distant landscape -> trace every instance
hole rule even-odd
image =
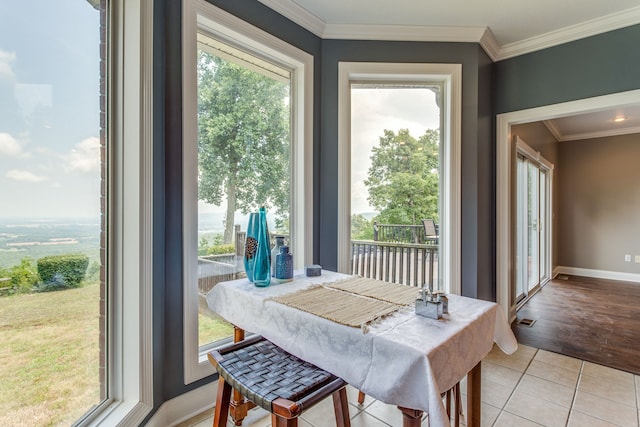
[[[100,218],[0,218],[0,268],[6,268],[19,264],[23,258],[29,257],[35,260],[47,256],[65,254],[83,254],[89,257],[90,263],[99,261]],[[224,213],[203,213],[199,215],[198,238],[204,237],[211,238],[215,235],[224,231],[223,223]],[[240,224],[243,230],[246,230],[248,216],[236,214],[236,223]],[[269,217],[270,227],[274,225]]]
[[[91,262],[99,260],[100,225],[99,218],[49,219],[44,218],[32,219],[0,218],[0,268],[6,268],[20,263],[21,259],[28,257],[36,260],[45,256],[74,253],[87,255]]]

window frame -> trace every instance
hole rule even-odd
[[[339,62],[338,69],[338,213],[338,272],[349,273],[350,248],[351,186],[351,84],[370,81],[380,83],[397,83],[410,82],[441,83],[443,88],[443,107],[441,111],[441,132],[443,141],[440,204],[441,214],[440,257],[442,277],[441,282],[448,293],[461,294],[461,277],[460,273],[461,259],[461,142],[462,64],[399,63]]]
[[[206,358],[206,351],[216,344],[199,347],[198,331],[197,263],[193,262],[197,259],[197,124],[197,33],[201,32],[272,60],[291,71],[292,128],[291,133],[291,203],[290,222],[291,246],[296,255],[294,259],[294,268],[298,269],[312,262],[313,250],[312,148],[313,136],[313,56],[238,18],[202,0],[184,0],[183,5],[182,63],[183,77],[183,287],[184,383],[189,384],[216,372]]]
[[[107,170],[105,175],[107,226],[107,376],[107,399],[77,422],[77,426],[139,425],[153,409],[152,293],[153,219],[152,179],[153,117],[153,0],[110,0],[108,9],[107,46],[108,69],[106,93],[107,107]]]

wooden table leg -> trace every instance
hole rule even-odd
[[[423,411],[401,407],[398,406],[398,409],[402,412],[403,416],[403,427],[420,427],[423,414]]]
[[[234,389],[232,398],[230,404],[229,413],[235,425],[240,426],[247,415],[249,410],[256,406],[254,403],[245,399],[239,392]],[[239,342],[245,339],[245,331],[242,329],[234,326],[234,342]]]
[[[480,427],[481,415],[481,362],[478,362],[476,366],[467,374],[467,415],[466,419],[467,423],[467,427]]]

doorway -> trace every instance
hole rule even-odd
[[[516,315],[515,288],[512,284],[515,279],[513,268],[514,263],[513,259],[516,255],[516,244],[514,217],[512,209],[515,204],[512,200],[516,174],[514,170],[515,165],[514,158],[515,146],[510,136],[512,125],[527,123],[628,106],[638,105],[640,90],[631,91],[612,94],[523,110],[505,113],[497,115],[496,131],[497,135],[496,172],[496,295],[498,303],[509,321],[513,321]]]
[[[515,212],[516,234],[516,246],[515,269],[516,275],[514,295],[518,306],[522,304],[550,279],[551,229],[551,178],[553,165],[532,149],[521,139],[516,136],[516,207]]]

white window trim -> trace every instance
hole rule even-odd
[[[619,106],[637,105],[640,98],[640,89],[550,105],[506,113],[498,114],[496,120],[496,228],[496,286],[497,302],[510,323],[516,318],[516,308],[514,290],[515,272],[513,267],[515,254],[515,229],[513,225],[512,208],[513,198],[511,191],[514,174],[513,168],[514,149],[511,137],[511,126],[515,125],[592,112]]]
[[[153,0],[111,0],[110,5],[109,43],[110,66],[108,77],[109,180],[107,193],[109,197],[108,209],[109,213],[108,245],[109,251],[108,278],[107,377],[108,399],[78,425],[96,426],[139,425],[153,408],[152,291],[152,232],[153,226],[152,175],[152,145]]]
[[[219,36],[227,41],[258,50],[292,71],[292,90],[291,97],[303,112],[293,111],[292,130],[292,172],[291,197],[292,203],[290,220],[291,242],[295,269],[312,262],[313,246],[312,132],[313,126],[313,56],[202,0],[184,0],[183,5],[183,202],[183,258],[184,280],[183,285],[184,307],[184,382],[188,384],[212,374],[214,370],[206,358],[206,353],[199,349],[198,334],[197,264],[193,261],[197,259],[197,72],[197,33],[200,28],[209,34]]]
[[[410,81],[440,82],[444,83],[443,133],[444,146],[442,163],[441,202],[440,228],[443,232],[440,238],[440,257],[443,284],[448,293],[460,294],[461,290],[460,266],[461,262],[461,216],[460,212],[461,200],[461,127],[462,64],[375,63],[353,62],[340,62],[338,73],[338,145],[339,149],[338,162],[339,175],[338,180],[338,271],[349,273],[350,245],[351,185],[351,81],[397,82]]]

